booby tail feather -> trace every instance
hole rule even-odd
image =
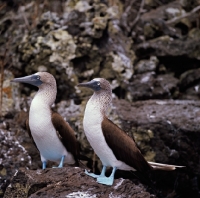
[[[186,166],[182,166],[172,165],[164,164],[153,162],[149,162],[148,160],[148,162],[153,169],[154,170],[160,170],[171,171],[176,169],[177,168],[182,168]]]

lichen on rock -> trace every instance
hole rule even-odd
[[[2,90],[0,92],[0,97],[2,101],[1,102],[1,116],[5,116],[5,115],[13,110],[13,106],[15,109],[19,109],[19,104],[16,97],[17,93],[16,92],[18,91],[19,85],[15,85],[10,82],[14,77],[12,73],[8,70],[4,70],[4,72],[3,76],[0,73],[0,82],[3,82],[2,86]],[[3,78],[3,81],[1,81],[2,79]]]

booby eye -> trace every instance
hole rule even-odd
[[[36,79],[40,80],[40,76],[37,76]]]
[[[97,85],[100,86],[100,82],[98,82]]]

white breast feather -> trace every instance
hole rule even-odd
[[[117,160],[111,149],[108,146],[105,140],[103,133],[101,129],[101,124],[103,119],[103,115],[100,113],[99,108],[98,109],[96,102],[95,105],[90,101],[88,101],[85,111],[83,123],[85,133],[88,140],[97,155],[100,159],[103,165],[107,166],[116,167],[119,169],[124,170],[134,170],[133,168],[127,165],[123,162],[119,160]]]
[[[41,157],[42,161],[47,160],[59,162],[60,161],[62,156],[65,155],[65,161],[70,164],[72,164],[75,162],[72,155],[69,153],[67,151],[59,139],[56,133],[56,131],[52,123],[51,118],[51,113],[49,107],[48,107],[39,96],[34,98],[31,104],[29,116],[29,124],[32,136],[40,152]]]

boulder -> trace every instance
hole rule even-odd
[[[65,197],[69,198],[80,197],[115,197],[148,198],[152,198],[156,196],[146,190],[148,189],[143,185],[138,183],[134,183],[128,179],[124,179],[120,178],[115,180],[113,186],[108,186],[97,183],[94,178],[89,177],[84,173],[84,169],[77,167],[65,167],[63,168],[57,168],[42,170],[33,171],[33,170],[20,169],[16,172],[11,181],[5,193],[4,198],[15,198],[13,197],[27,198],[27,197],[31,198],[44,197],[42,198],[55,197],[63,198]]]

